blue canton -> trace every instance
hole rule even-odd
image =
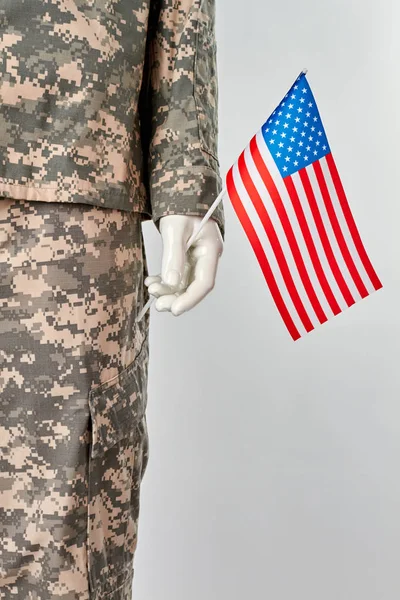
[[[269,149],[283,178],[293,174],[305,167],[319,160],[331,151],[315,100],[304,73],[302,73],[279,105],[261,128],[262,134]]]

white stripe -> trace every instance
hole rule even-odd
[[[302,257],[307,272],[314,290],[324,312],[328,318],[334,315],[319,281],[313,264],[295,211],[289,194],[284,183],[278,168],[260,130],[256,136],[256,143],[262,158],[267,167],[272,178],[276,186],[285,209]],[[265,188],[263,181],[262,183],[263,188]]]
[[[299,317],[296,309],[287,290],[283,277],[271,246],[262,224],[251,200],[247,192],[240,175],[237,162],[233,165],[232,172],[233,178],[237,192],[248,216],[255,230],[266,255],[279,290],[290,315],[300,335],[304,335],[306,331]]]
[[[349,250],[358,272],[363,282],[369,293],[376,291],[363,265],[349,229],[332,179],[326,157],[324,157],[320,162],[323,173],[334,208],[337,217],[344,237]]]
[[[245,162],[250,175],[259,194],[272,223],[273,227],[278,239],[288,266],[289,271],[304,308],[314,327],[320,324],[312,305],[309,299],[300,276],[282,224],[268,191],[264,184],[255,164],[248,145],[244,152]]]
[[[295,188],[307,222],[323,271],[333,294],[341,310],[345,310],[347,306],[339,287],[333,274],[323,248],[308,201],[299,173],[295,172],[291,177]]]
[[[335,257],[340,271],[355,301],[362,299],[350,273],[342,254],[331,223],[322,195],[315,172],[311,164],[306,169],[316,201],[332,251]]]

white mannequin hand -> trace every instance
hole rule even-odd
[[[176,316],[191,309],[203,299],[214,287],[219,259],[223,252],[223,241],[219,227],[216,221],[212,217],[207,221],[186,253],[185,251],[188,240],[198,228],[202,218],[197,216],[175,215],[168,215],[160,218],[160,232],[163,244],[163,250],[161,276],[148,276],[144,282],[148,289],[149,293],[157,298],[155,306],[158,311],[169,311]]]

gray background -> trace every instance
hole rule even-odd
[[[399,116],[400,4],[394,1],[351,0],[266,2],[262,0],[217,0],[217,22],[220,99],[220,158],[223,177],[253,134],[267,118],[304,67],[317,100],[333,152],[363,241],[385,287],[297,342],[291,340],[275,308],[254,254],[229,201],[225,200],[227,236],[215,289],[199,306],[179,318],[152,310],[148,419],[150,439],[150,462],[143,482],[134,592],[135,600],[392,600],[399,598],[400,506],[400,330],[399,149]],[[152,222],[143,225],[151,275],[160,271],[161,240]]]

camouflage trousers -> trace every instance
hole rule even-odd
[[[147,268],[141,225],[141,214],[84,204],[4,199],[0,199],[0,599],[12,600],[132,600],[133,561],[137,543],[140,486],[148,461],[148,435],[146,422],[149,313],[137,324],[134,319],[149,296],[144,284]]]

